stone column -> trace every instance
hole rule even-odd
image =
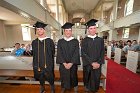
[[[115,30],[110,30],[109,33],[109,41],[116,40],[117,40],[117,31]]]
[[[139,33],[138,40],[136,41],[140,42],[140,26],[139,28]]]
[[[59,23],[59,2],[60,1],[56,0],[56,6],[57,10],[56,15],[56,19]]]
[[[113,9],[113,20],[116,20],[117,19],[117,15],[118,5],[118,0],[114,0]]]

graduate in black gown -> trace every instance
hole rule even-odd
[[[100,83],[101,69],[102,64],[104,64],[104,40],[96,35],[96,24],[94,24],[98,21],[96,19],[92,19],[86,23],[87,28],[88,32],[87,38],[86,36],[82,41],[81,49],[83,65],[83,78],[85,89],[85,91],[97,92],[99,88]]]
[[[77,75],[78,65],[80,65],[80,60],[79,47],[79,43],[77,39],[74,39],[74,37],[72,37],[72,27],[74,24],[68,22],[66,23],[61,27],[64,29],[64,38],[63,38],[58,41],[57,50],[57,56],[56,63],[59,64],[60,64],[59,70],[60,72],[61,86],[62,88],[61,93],[64,93],[66,89],[69,89],[74,88],[75,93],[77,93],[78,89],[78,79]]]
[[[51,93],[55,93],[54,84],[54,57],[55,49],[53,40],[46,36],[45,33],[45,26],[46,26],[48,25],[41,22],[36,22],[36,24],[34,24],[36,35],[39,37],[37,38],[36,39],[32,41],[33,59],[33,65],[34,77],[35,79],[40,81],[40,93],[45,93],[45,81],[48,81],[50,85],[51,89]]]

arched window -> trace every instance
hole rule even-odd
[[[129,38],[129,28],[125,28],[124,27],[123,32],[122,38]]]
[[[22,28],[22,31],[23,41],[31,41],[31,34],[30,29],[27,24],[21,24]]]
[[[132,13],[133,12],[133,8],[134,0],[127,0],[125,6],[125,13],[124,11],[125,15],[126,16]]]

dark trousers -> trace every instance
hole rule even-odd
[[[40,74],[39,81],[41,86],[42,84],[42,87],[45,83],[45,81],[48,81],[51,86],[54,85],[54,77],[53,73],[48,72],[50,73],[43,71],[41,71]]]

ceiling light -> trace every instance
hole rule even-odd
[[[20,12],[20,15],[26,18],[31,18],[28,16],[29,15],[23,12]]]
[[[81,18],[80,22],[83,23],[85,22],[85,18],[83,18],[85,17]]]

